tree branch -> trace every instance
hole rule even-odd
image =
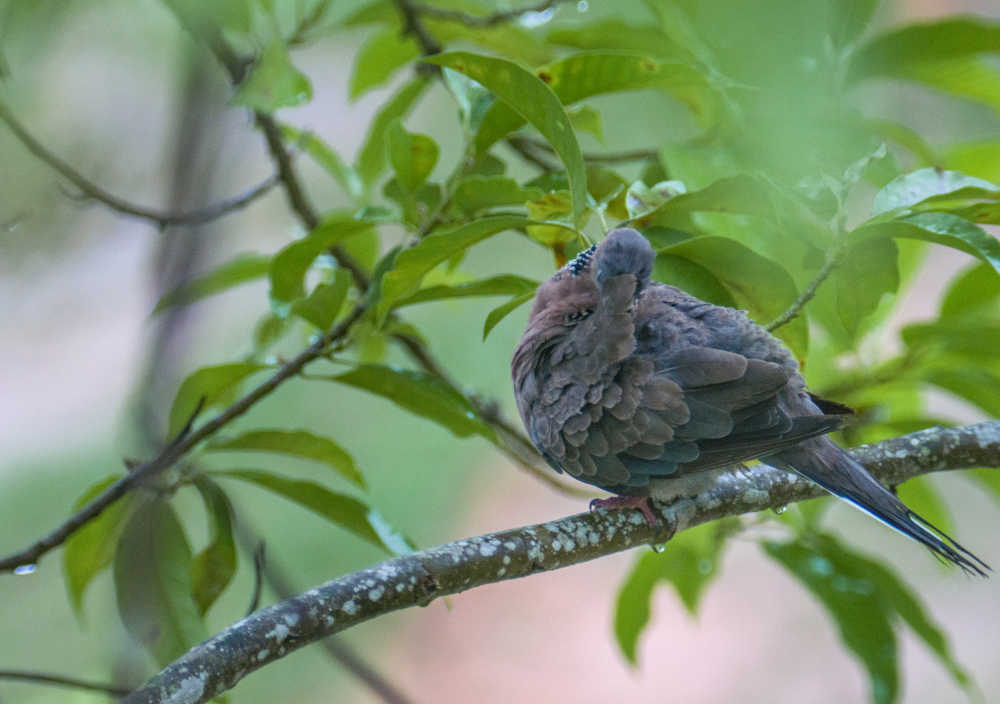
[[[136,467],[120,480],[111,485],[53,531],[26,548],[0,559],[0,572],[9,572],[21,567],[34,565],[40,557],[64,542],[73,534],[134,488],[172,466],[197,444],[246,412],[259,401],[271,393],[286,380],[296,375],[309,363],[321,356],[330,344],[346,335],[350,328],[368,309],[361,301],[351,312],[327,333],[277,370],[272,376],[243,396],[212,419],[191,432],[183,433],[163,449],[158,456]]]
[[[814,297],[818,288],[829,276],[840,261],[843,249],[838,248],[828,256],[824,264],[814,278],[792,304],[777,318],[764,326],[764,329],[770,332],[788,323],[800,314],[805,305]]]
[[[51,152],[22,126],[5,105],[0,101],[0,120],[4,121],[27,150],[79,189],[84,198],[96,200],[118,213],[150,221],[162,229],[171,226],[187,226],[203,224],[245,207],[272,189],[279,181],[279,175],[275,174],[242,194],[216,203],[204,208],[184,213],[174,213],[148,208],[131,203],[97,186]]]
[[[251,615],[189,651],[123,700],[128,704],[194,704],[207,701],[233,687],[243,676],[310,643],[376,617],[479,586],[561,568],[648,543],[663,543],[680,531],[727,516],[764,510],[823,495],[823,489],[799,476],[760,464],[720,476],[714,485],[696,496],[656,507],[665,521],[656,529],[649,526],[638,511],[600,511],[458,541],[386,561],[330,581]],[[884,482],[894,485],[918,475],[938,471],[981,466],[1000,466],[1000,420],[956,428],[933,428],[853,450],[853,456]]]
[[[10,680],[67,687],[105,693],[117,697],[125,696],[130,692],[127,688],[108,684],[92,682],[70,677],[36,672],[13,670],[0,670],[0,680]]]
[[[607,164],[624,163],[635,161],[654,160],[658,158],[657,151],[649,149],[640,149],[627,151],[603,153],[584,152],[583,157],[586,162]],[[508,138],[508,142],[516,148],[525,147],[546,152],[554,155],[555,151],[546,141],[524,136],[513,136]]]

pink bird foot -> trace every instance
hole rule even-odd
[[[589,509],[592,511],[597,508],[617,509],[628,508],[635,508],[642,512],[648,524],[655,529],[659,527],[661,522],[656,516],[651,509],[648,497],[642,496],[614,496],[604,499],[595,499],[590,502]]]

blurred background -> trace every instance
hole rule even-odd
[[[0,552],[11,552],[56,526],[87,486],[122,469],[123,457],[147,457],[164,432],[166,414],[178,381],[199,366],[237,359],[250,351],[252,330],[266,304],[266,282],[252,283],[163,317],[149,315],[162,291],[241,252],[273,252],[301,233],[278,189],[227,217],[203,226],[165,230],[86,200],[0,124],[0,516]],[[625,663],[610,631],[615,595],[635,556],[628,553],[525,580],[487,586],[420,609],[393,614],[339,636],[413,702],[524,701],[844,702],[865,700],[869,685],[819,605],[750,540],[734,540],[695,620],[667,587],[656,591],[653,623],[642,639],[637,669]],[[246,110],[228,106],[233,90],[222,71],[156,0],[0,1],[0,97],[38,140],[96,184],[129,201],[171,211],[193,210],[246,191],[272,174],[273,166]],[[420,546],[580,512],[585,506],[528,476],[480,438],[456,439],[445,430],[364,393],[291,381],[232,430],[274,424],[312,429],[342,439],[371,485],[371,503]],[[141,682],[153,668],[120,625],[108,572],[89,586],[82,622],[69,606],[58,555],[50,555],[28,576],[0,575],[0,669],[42,670],[106,681]],[[972,580],[942,569],[923,552],[848,508],[835,506],[827,523],[907,576],[985,692],[1000,692],[1000,604],[996,581]],[[242,486],[232,487],[237,512],[266,540],[269,559],[286,572],[296,592],[384,558],[383,554],[291,504]],[[481,342],[481,323],[495,299],[414,307],[406,314],[433,342],[433,350],[470,390],[498,400],[507,418],[516,419],[508,373],[509,357],[528,314],[522,307]],[[294,53],[296,65],[311,79],[315,98],[307,106],[281,111],[281,120],[318,133],[347,158],[354,154],[392,85],[349,102],[347,80],[366,32],[330,30]],[[315,644],[244,679],[230,697],[233,702],[382,701]],[[954,141],[998,132],[998,118],[985,107],[943,100],[912,84],[883,81],[868,89],[884,109],[902,113],[920,133]],[[955,475],[932,478],[955,515],[958,536],[987,561],[997,562],[997,508],[976,486]],[[512,270],[540,280],[551,273],[551,260],[509,232],[472,249],[462,268],[477,276]],[[923,645],[907,634],[902,643],[903,702],[957,702],[964,697]],[[637,119],[636,102],[666,98],[634,93],[594,101],[604,114],[608,150],[662,142],[676,127]],[[943,248],[929,258],[893,324],[930,317],[944,284],[972,259]],[[438,85],[407,121],[408,129],[431,135],[442,146],[441,171],[458,156],[453,103]],[[885,2],[876,26],[963,12],[1000,17],[993,0]],[[254,577],[245,552],[235,583],[208,615],[212,633],[243,616]],[[0,702],[101,702],[107,697],[0,680]],[[349,205],[334,183],[305,158],[297,160],[310,195],[323,210]],[[203,545],[208,528],[195,494],[180,499],[192,544]],[[942,397],[936,414],[962,423],[984,419],[973,408]],[[560,7],[555,20],[572,22],[574,13],[612,11],[596,1]],[[328,472],[268,459],[269,466],[326,481]],[[621,2],[612,10],[624,18],[642,15],[641,3]],[[334,2],[334,14],[356,10],[354,2]],[[384,243],[397,241],[400,233],[385,227]],[[389,348],[386,360],[403,363],[399,351]]]

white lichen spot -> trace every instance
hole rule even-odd
[[[384,586],[377,586],[377,587],[369,591],[368,596],[369,599],[374,602],[379,600],[383,595],[385,591]]]
[[[324,625],[328,627],[329,627],[333,626],[335,622],[335,618],[332,616],[328,615],[324,617]]]
[[[374,588],[377,584],[375,580],[371,579],[367,579],[365,583],[368,588]]]
[[[504,555],[502,559],[503,564],[505,565],[509,565],[511,561],[510,556],[506,555]]]
[[[416,585],[417,581],[417,580],[416,576],[411,576],[409,579],[409,580],[412,585]]]
[[[496,575],[499,579],[499,577],[503,577],[506,573],[507,572],[506,568],[501,568],[497,571]]]
[[[481,556],[486,557],[490,557],[495,554],[497,550],[495,545],[488,543],[484,543],[480,545],[479,552]]]
[[[179,683],[178,687],[168,698],[164,700],[164,704],[178,704],[200,700],[204,694],[205,686],[204,675],[201,677],[189,677],[185,678]]]
[[[634,525],[638,525],[642,524],[645,520],[644,516],[640,512],[629,511],[628,522]]]
[[[344,603],[341,610],[350,615],[353,615],[357,613],[358,607],[353,599]]]
[[[508,541],[504,542],[504,547],[508,550],[513,550],[516,548],[516,544],[512,541]]]
[[[268,657],[270,653],[270,649],[264,649],[259,651],[256,657],[257,661],[263,661]]]
[[[551,546],[553,550],[557,552],[561,550],[562,548],[562,544],[560,540],[556,539],[552,541]]]
[[[298,624],[299,620],[299,615],[291,613],[284,615],[283,620],[289,627],[293,627]]]
[[[290,630],[285,624],[277,624],[264,636],[274,640],[276,644],[280,644],[288,637]]]
[[[402,582],[395,584],[395,587],[396,591],[400,593],[404,591],[406,588],[406,584]]]

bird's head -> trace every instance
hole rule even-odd
[[[540,363],[545,354],[551,355],[560,344],[569,343],[578,354],[588,354],[593,351],[603,351],[615,357],[628,345],[623,345],[623,335],[627,332],[627,341],[631,340],[631,324],[634,314],[634,302],[649,281],[654,252],[643,236],[631,229],[619,229],[611,232],[600,244],[583,251],[539,287],[526,330],[515,352],[513,366],[515,377]]]

